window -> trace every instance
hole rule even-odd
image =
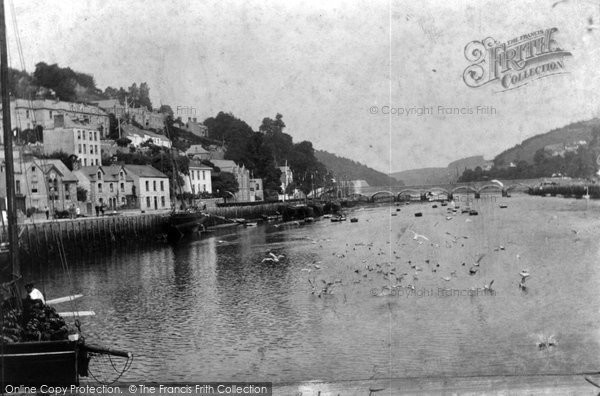
[[[145,181],[146,192],[147,191],[149,191],[149,181]]]
[[[97,141],[98,140],[97,137],[97,133],[98,132],[94,131],[94,140]]]
[[[83,144],[83,154],[86,154],[86,144]]]
[[[119,171],[121,172],[119,174],[122,179],[124,175],[123,172],[124,171]]]
[[[111,183],[110,182],[109,187],[111,193],[115,191],[114,190],[113,183]]]
[[[195,178],[195,173],[192,169],[191,174],[191,179],[194,180]]]
[[[69,200],[71,199],[70,194],[70,185],[67,183],[65,183],[64,186],[65,196],[65,200]]]
[[[157,191],[157,187],[155,179],[153,182],[153,191]]]
[[[78,146],[78,153],[81,154],[82,152],[82,146],[80,143]]]
[[[52,119],[53,115],[53,111],[51,110],[49,110],[49,118]]]
[[[92,141],[93,139],[93,133],[91,130],[89,133],[89,140]]]
[[[146,207],[149,208],[151,207],[151,202],[150,197],[146,197]]]
[[[84,166],[87,166],[87,158],[85,158],[84,161]]]
[[[15,188],[16,194],[21,194],[21,187],[20,180],[16,180],[16,186]]]
[[[36,167],[34,166],[32,166],[31,171],[34,172],[36,171]]]
[[[29,118],[29,110],[26,110],[26,118]]]
[[[81,132],[79,129],[77,132],[77,139],[80,140],[81,138]]]
[[[203,184],[202,187],[203,187],[203,191],[206,192],[206,184]]]
[[[125,191],[125,185],[124,183],[120,183],[120,187],[122,193],[123,192]]]
[[[98,183],[98,192],[101,193],[102,193],[102,183]]]
[[[161,196],[161,206],[164,207],[165,207],[166,201],[164,196]]]
[[[193,194],[195,194],[195,186],[196,188],[195,184],[193,184],[191,185],[192,193]]]
[[[163,191],[164,191],[164,181],[160,181],[160,190]]]
[[[205,171],[202,171],[202,180],[206,180],[205,175]]]
[[[103,172],[99,171],[98,170],[97,175],[98,180],[101,180],[102,178],[102,173]]]
[[[38,191],[38,183],[37,181],[33,181],[31,185],[31,192],[33,193],[37,193]]]

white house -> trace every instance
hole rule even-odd
[[[189,166],[189,175],[184,175],[185,184],[184,187],[184,191],[192,194],[207,193],[212,193],[212,185],[211,180],[212,168],[204,165],[198,161],[190,161]]]
[[[140,209],[146,211],[154,211],[171,209],[171,205],[169,183],[168,177],[164,174],[151,166],[145,165],[123,165],[126,171],[133,181],[132,195],[136,197],[139,204]]]
[[[172,144],[170,140],[166,136],[162,135],[149,131],[140,129],[132,125],[127,124],[121,126],[122,130],[122,136],[131,140],[133,146],[138,147],[143,143],[151,139],[153,144],[158,146],[162,146],[167,148],[171,148]]]

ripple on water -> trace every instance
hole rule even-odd
[[[597,266],[598,246],[591,218],[577,203],[567,206],[565,200],[511,198],[509,209],[499,210],[482,202],[477,206],[480,216],[455,215],[451,221],[445,220],[445,208],[418,207],[425,215],[415,219],[411,205],[391,217],[389,207],[371,208],[353,213],[359,223],[333,223],[326,221],[291,227],[258,226],[173,247],[166,245],[79,260],[72,265],[73,288],[58,266],[48,266],[43,285],[53,298],[79,291],[87,296],[77,301],[77,309],[96,311],[97,316],[81,319],[87,340],[135,352],[134,365],[122,380],[149,379],[167,381],[220,380],[225,379],[285,382],[318,379],[326,380],[443,375],[537,374],[594,370],[600,344],[596,324],[600,318],[597,288],[600,272]],[[429,295],[401,295],[374,297],[371,292],[396,283],[366,265],[408,273],[401,285],[413,283],[418,290],[431,290]],[[438,288],[465,290],[481,286],[494,279],[495,296],[439,296]],[[318,297],[312,293],[308,278],[322,287],[322,281],[342,280],[333,287],[333,295]],[[539,335],[556,335],[558,346],[542,352],[536,344]],[[525,267],[532,273],[526,294],[517,287],[518,274]],[[279,264],[261,263],[268,248],[286,256]],[[478,254],[484,254],[477,275],[468,276],[468,268]],[[431,241],[419,244],[408,229],[427,236]],[[421,268],[416,281],[409,260]],[[456,271],[448,283],[440,278]],[[501,244],[505,250],[493,250]]]

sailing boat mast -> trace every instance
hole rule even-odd
[[[12,272],[13,280],[18,280],[20,276],[20,269],[18,253],[17,216],[15,201],[15,188],[12,137],[10,110],[10,101],[8,89],[8,70],[5,13],[4,0],[0,0],[0,89],[2,109],[2,120],[5,160],[6,189],[8,221],[8,228],[9,256],[12,267]],[[22,288],[16,288],[20,294]]]

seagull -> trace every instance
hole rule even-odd
[[[483,258],[484,256],[485,258],[485,254],[480,254],[478,258],[476,259],[474,264],[475,266],[479,266],[480,263]]]
[[[264,258],[261,262],[269,262],[280,263],[278,262],[286,256],[283,255],[275,255],[274,253],[270,252],[269,253],[270,257],[268,257]]]
[[[307,279],[312,288],[311,294],[315,294],[316,288],[312,280],[311,279]]]
[[[423,235],[417,233],[411,230],[408,231],[411,231],[414,235],[413,240],[417,240],[417,239],[421,238],[425,240],[429,241],[429,238]]]
[[[525,287],[525,283],[528,277],[530,277],[530,272],[529,274],[528,270],[524,269],[518,274],[521,276],[521,280],[519,284],[520,287],[523,288]]]
[[[484,286],[484,290],[488,290],[491,291],[492,289],[492,285],[494,282],[494,280],[492,280],[489,284],[485,284]]]

